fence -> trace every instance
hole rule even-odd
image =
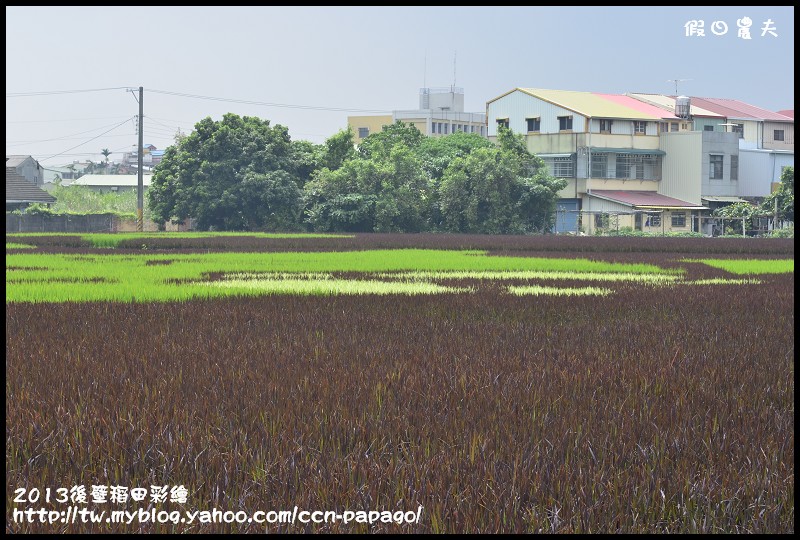
[[[116,232],[133,232],[137,231],[136,219],[125,219],[113,214],[65,215],[43,215],[6,213],[6,233],[45,232],[103,233]],[[187,231],[193,229],[193,223],[191,219],[182,225],[166,224],[166,231]],[[154,222],[146,220],[143,225],[144,231],[153,232],[158,230],[158,225]]]
[[[622,230],[632,230],[648,232],[652,234],[666,234],[670,232],[695,232],[712,237],[724,235],[761,236],[788,226],[789,222],[764,218],[721,217],[696,215],[685,216],[677,223],[673,222],[670,212],[665,210],[600,211],[580,210],[558,210],[556,217],[556,233],[577,235],[590,234],[618,234]],[[570,227],[563,227],[564,223],[569,223]]]

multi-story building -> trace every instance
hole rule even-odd
[[[694,230],[694,217],[707,208],[701,204],[699,188],[693,191],[676,189],[672,182],[663,182],[664,170],[671,171],[672,166],[662,145],[661,134],[668,133],[677,135],[691,132],[691,122],[663,109],[625,95],[526,88],[517,88],[487,102],[487,119],[488,137],[495,141],[498,126],[502,125],[524,135],[529,150],[544,160],[553,176],[567,178],[568,186],[560,192],[555,228],[556,232],[582,232],[590,234],[598,229],[630,227],[636,230],[657,232]]]
[[[779,181],[784,168],[793,166],[794,144],[794,131],[793,110],[786,114],[771,111],[733,99],[689,97],[652,94],[630,93],[629,96],[673,112],[678,102],[689,104],[689,114],[685,117],[691,121],[693,131],[706,133],[731,132],[737,136],[737,148],[718,149],[705,157],[702,170],[696,167],[691,177],[684,176],[682,181],[686,184],[688,178],[700,184],[703,201],[711,208],[745,199],[755,201],[769,195]],[[698,180],[697,174],[703,174]]]
[[[482,136],[486,136],[486,113],[472,113],[464,111],[464,89],[452,86],[444,88],[421,88],[419,96],[419,109],[413,110],[394,110],[391,115],[359,116],[348,116],[348,125],[353,131],[355,144],[358,144],[371,133],[381,131],[383,126],[390,125],[398,121],[412,124],[422,133],[427,136],[440,136],[458,132],[478,133]]]

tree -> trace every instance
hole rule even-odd
[[[102,149],[101,153],[105,158],[105,162],[108,163],[110,154],[113,153],[107,148],[103,148],[105,149]]]
[[[443,228],[447,231],[490,234],[517,234],[533,232],[545,232],[551,229],[554,221],[558,192],[566,187],[567,180],[554,178],[549,175],[543,161],[528,151],[522,137],[514,135],[510,130],[500,129],[498,136],[498,146],[491,148],[478,148],[463,158],[457,158],[445,169],[439,192],[440,207]]]
[[[331,170],[326,167],[317,172],[314,179],[305,186],[306,221],[315,231],[368,232],[419,232],[427,228],[426,212],[427,206],[425,199],[430,192],[427,177],[409,148],[402,144],[391,147],[389,155],[384,157],[381,153],[370,159],[356,158],[345,161],[339,169]]]
[[[354,135],[352,129],[348,126],[347,130],[341,130],[327,139],[325,142],[325,149],[322,161],[323,166],[331,170],[339,169],[347,160],[352,159],[356,156],[356,152],[353,140]]]
[[[423,140],[425,136],[411,123],[405,123],[399,120],[393,124],[383,126],[382,131],[372,133],[362,140],[358,147],[358,153],[361,158],[385,158],[389,156],[393,147],[398,144],[402,144],[410,149],[415,150]]]
[[[167,220],[180,221],[193,217],[198,230],[213,228],[220,230],[285,229],[299,227],[302,182],[298,177],[299,166],[286,128],[278,124],[271,128],[269,120],[228,113],[219,122],[206,117],[195,125],[195,131],[167,149],[153,176],[147,195],[155,221],[163,225]]]
[[[772,193],[764,199],[761,207],[764,214],[772,216],[776,215],[779,220],[793,221],[794,215],[794,181],[793,166],[788,166],[783,169],[781,176],[781,180],[779,189]]]

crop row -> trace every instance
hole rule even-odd
[[[508,532],[605,533],[702,532],[790,533],[794,531],[794,286],[792,274],[759,276],[762,282],[731,288],[712,285],[660,289],[627,282],[624,294],[606,297],[500,296],[482,288],[469,295],[234,298],[161,303],[6,303],[6,422],[7,532]],[[184,485],[189,491],[186,505],[158,504],[159,509],[247,511],[300,508],[326,510],[423,510],[420,524],[204,525],[70,525],[12,524],[14,489],[94,485]],[[104,508],[133,510],[139,505],[130,501]]]

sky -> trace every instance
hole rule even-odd
[[[6,153],[32,155],[45,167],[104,158],[101,151],[108,148],[111,162],[137,147],[138,92],[143,87],[144,142],[162,150],[174,143],[176,132],[190,133],[197,122],[207,117],[219,121],[225,113],[259,117],[287,127],[292,140],[305,140],[319,144],[347,126],[347,117],[419,108],[419,88],[463,87],[465,112],[486,112],[486,102],[519,87],[611,93],[676,93],[692,96],[736,99],[773,111],[794,108],[794,8],[789,6],[533,6],[385,6],[204,6],[175,7],[141,6],[6,6]],[[703,21],[704,36],[687,35],[687,21]],[[751,20],[749,40],[739,37],[737,22]]]

